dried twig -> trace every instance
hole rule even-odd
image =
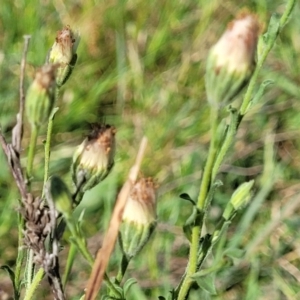
[[[20,192],[22,198],[22,202],[26,203],[27,196],[26,183],[22,173],[22,170],[19,155],[20,157],[21,143],[22,136],[23,130],[23,119],[25,104],[24,82],[24,78],[27,54],[30,38],[27,34],[24,38],[25,39],[23,54],[21,63],[20,86],[20,105],[19,112],[17,115],[17,122],[12,132],[12,144],[7,143],[4,137],[0,130],[0,142],[3,150],[5,154],[12,173]]]
[[[130,169],[129,175],[118,196],[112,215],[106,235],[103,242],[102,248],[98,251],[97,255],[88,284],[86,293],[85,300],[91,300],[95,299],[102,283],[104,274],[110,258],[112,252],[117,239],[120,224],[122,220],[123,211],[128,197],[131,189],[137,178],[141,163],[145,150],[147,142],[147,139],[144,137],[141,142],[138,154],[134,166]]]
[[[26,184],[23,176],[22,171],[21,165],[19,157],[19,153],[15,151],[14,147],[11,144],[7,143],[0,129],[0,142],[3,150],[5,154],[12,173],[17,185],[20,192],[22,198],[22,202],[25,203],[27,198]]]
[[[51,246],[50,252],[53,252],[49,255],[52,257],[52,264],[47,266],[48,267],[47,272],[48,277],[50,286],[51,286],[54,297],[55,300],[65,300],[65,297],[63,287],[59,270],[59,260],[58,256],[59,250],[59,238],[57,235],[57,220],[58,214],[55,208],[52,198],[48,194],[47,200],[49,207],[49,211],[51,227],[50,248]]]
[[[19,89],[20,101],[19,112],[17,115],[17,122],[12,132],[12,144],[15,149],[18,153],[20,153],[21,147],[21,142],[23,134],[23,120],[25,105],[25,100],[24,83],[25,71],[26,61],[29,43],[31,36],[29,35],[25,35],[24,38],[24,46],[21,64],[20,80]]]

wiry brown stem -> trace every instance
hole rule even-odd
[[[24,84],[25,70],[28,48],[31,37],[30,35],[25,35],[24,38],[24,46],[22,58],[21,63],[20,78],[19,91],[20,99],[19,108],[19,112],[17,115],[17,122],[12,132],[12,144],[15,149],[18,153],[20,153],[21,147],[21,142],[23,134],[23,121],[25,105],[25,99]]]
[[[21,195],[23,204],[26,200],[28,196],[26,188],[26,183],[22,173],[22,170],[20,162],[19,154],[14,148],[12,144],[7,143],[1,131],[0,129],[0,141],[1,145],[6,157],[13,176],[16,182],[16,183]]]

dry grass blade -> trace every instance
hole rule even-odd
[[[103,242],[102,248],[98,251],[97,255],[88,284],[85,297],[85,300],[91,300],[95,299],[102,283],[105,271],[118,236],[119,227],[122,220],[122,216],[125,205],[131,189],[133,185],[137,178],[140,167],[145,150],[147,142],[146,136],[142,138],[138,154],[134,165],[131,169],[128,177],[119,194],[114,208],[106,235]]]
[[[19,157],[19,153],[17,153],[12,145],[6,142],[5,138],[0,129],[0,143],[4,153],[6,157],[11,170],[11,172],[14,178],[20,192],[22,199],[23,202],[26,202],[27,196],[26,184],[22,173],[22,169]]]

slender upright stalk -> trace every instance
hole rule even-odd
[[[26,272],[25,277],[26,275],[26,281],[25,283],[26,287],[26,291],[31,288],[30,287],[32,282],[34,270],[33,257],[33,251],[32,249],[28,249],[27,254],[26,268]]]
[[[32,173],[33,163],[35,152],[39,130],[37,126],[35,124],[32,128],[31,136],[28,155],[27,168],[27,183],[30,190],[30,188],[32,177]],[[26,279],[26,294],[30,287],[33,276],[34,269],[33,258],[33,250],[28,248],[27,252],[26,271],[25,277]]]
[[[18,294],[20,293],[20,279],[22,264],[24,259],[24,255],[25,249],[23,249],[23,234],[24,224],[24,220],[20,214],[18,216],[18,253],[16,262],[15,275],[15,284]]]
[[[24,46],[22,58],[21,63],[20,73],[19,94],[19,112],[17,115],[17,122],[13,130],[12,135],[12,143],[14,147],[17,152],[20,152],[21,148],[21,143],[23,135],[23,124],[25,105],[25,95],[24,84],[25,72],[27,55],[29,44],[31,37],[30,35],[25,35],[23,36],[24,40]]]
[[[72,243],[71,242],[70,248],[68,254],[67,261],[64,272],[63,279],[63,286],[65,287],[67,283],[75,258],[77,251],[77,250],[76,246]]]
[[[204,210],[205,206],[205,202],[211,183],[211,175],[216,155],[216,133],[218,122],[218,109],[211,107],[211,138],[208,156],[206,162],[203,175],[201,182],[197,205],[198,210]],[[178,298],[180,300],[184,300],[187,296],[191,285],[193,281],[190,276],[196,272],[197,266],[197,261],[199,240],[201,234],[202,224],[195,224],[192,231],[192,241],[190,247],[189,263],[188,264],[186,274],[183,281],[179,291]]]
[[[44,176],[44,180],[43,197],[45,192],[45,188],[49,175],[49,164],[50,160],[51,144],[51,140],[53,125],[54,117],[56,113],[59,109],[57,106],[56,108],[54,108],[49,118],[48,124],[46,141],[45,146],[45,157]],[[58,93],[57,91],[57,96],[55,97],[58,97]]]
[[[131,260],[127,258],[125,254],[124,256],[123,254],[121,264],[119,268],[118,273],[116,277],[116,283],[119,284],[120,284],[124,276],[130,261]]]
[[[30,183],[32,178],[32,173],[33,163],[35,152],[38,135],[39,131],[38,127],[34,125],[33,127],[32,125],[32,129],[30,142],[28,154],[27,169],[27,176],[28,184],[30,187]]]
[[[211,110],[211,138],[208,156],[207,159],[201,183],[200,188],[198,199],[197,206],[200,210],[203,210],[205,206],[205,202],[209,188],[210,188],[211,180],[211,172],[213,167],[217,149],[216,148],[216,132],[218,124],[218,109],[212,107]]]
[[[42,268],[40,268],[38,272],[36,274],[29,288],[26,290],[24,300],[30,300],[34,299],[34,294],[36,289],[40,283],[44,275],[44,269]]]

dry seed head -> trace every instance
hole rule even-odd
[[[214,107],[218,108],[223,105],[226,105],[235,97],[248,81],[253,71],[255,63],[255,55],[259,30],[259,24],[256,16],[247,12],[241,14],[228,25],[227,29],[217,43],[212,48],[209,52],[206,69],[206,90],[209,103]]]
[[[48,63],[58,64],[58,68],[56,80],[57,86],[60,87],[66,82],[71,75],[77,60],[77,55],[76,53],[80,38],[78,33],[74,34],[70,27],[66,26],[64,29],[58,32],[55,42],[51,49],[48,58]]]
[[[57,36],[56,37],[55,42],[50,51],[49,60],[50,63],[57,63],[62,65],[66,65],[70,63],[77,49],[79,41],[79,36],[78,34],[74,34],[70,28],[70,26],[66,26],[66,27],[62,29],[63,30],[57,32]]]
[[[110,127],[109,125],[103,125],[105,126],[96,127],[89,136],[88,136],[80,147],[82,149],[82,153],[81,157],[80,164],[86,168],[94,169],[94,168],[98,169],[102,169],[111,164],[114,156],[115,148],[115,139],[114,139],[116,131],[114,127]]]
[[[216,59],[216,72],[218,72],[218,68],[227,67],[229,72],[242,72],[246,71],[252,67],[254,63],[254,58],[256,49],[257,41],[259,30],[259,26],[256,15],[246,13],[242,13],[234,20],[228,24],[227,29],[217,43],[212,49],[212,55],[215,55]]]
[[[123,222],[131,222],[143,225],[145,225],[156,221],[156,187],[154,182],[152,178],[140,178],[135,184],[131,192],[124,209],[123,216]]]
[[[90,189],[106,177],[114,164],[115,146],[115,139],[116,129],[112,126],[102,124],[104,125],[94,125],[94,129],[77,149],[74,154],[72,169],[73,181],[78,189],[82,184],[83,191]]]
[[[135,183],[127,200],[123,214],[123,220],[119,232],[119,242],[124,255],[129,259],[130,259],[138,254],[149,240],[156,226],[156,187],[152,178],[141,178]]]

